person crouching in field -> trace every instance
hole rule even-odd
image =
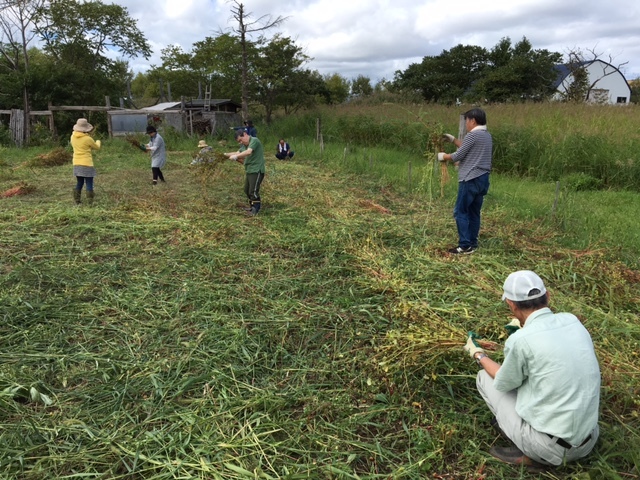
[[[598,440],[599,431],[598,427],[601,374],[591,337],[579,319],[571,313],[553,313],[548,306],[549,296],[541,278],[532,271],[522,270],[510,274],[504,283],[502,297],[515,319],[506,327],[509,334],[504,347],[504,358],[502,364],[493,361],[470,335],[463,349],[482,367],[476,378],[477,389],[494,415],[493,426],[514,444],[506,447],[492,446],[489,453],[503,462],[526,466],[531,470],[560,465],[581,459],[590,453]]]
[[[74,200],[77,205],[81,204],[81,193],[82,189],[86,184],[86,191],[87,201],[90,206],[94,200],[94,185],[93,180],[96,175],[96,171],[93,163],[92,150],[99,150],[101,147],[101,140],[95,141],[90,134],[94,128],[85,118],[79,118],[73,128],[73,132],[70,140],[73,150],[73,173],[76,178],[76,185],[74,189],[73,196]]]
[[[164,183],[165,181],[161,168],[163,168],[166,163],[166,149],[164,140],[157,132],[156,128],[152,125],[148,125],[146,128],[146,133],[150,136],[150,141],[146,146],[147,152],[151,152],[152,185],[156,186],[159,180]]]
[[[261,207],[260,186],[264,178],[265,172],[265,162],[263,146],[259,139],[249,135],[244,129],[238,129],[235,134],[235,139],[240,145],[239,151],[226,153],[224,155],[244,165],[245,171],[245,176],[244,191],[248,198],[250,207],[248,211],[248,216],[253,216],[257,215]]]
[[[203,163],[210,162],[212,153],[212,147],[207,144],[205,140],[200,140],[197,146],[199,150],[197,154],[195,155],[194,159],[191,163],[191,165],[195,165]]]
[[[294,157],[294,152],[290,150],[290,145],[283,139],[281,138],[277,146],[276,157],[281,160],[290,159]]]

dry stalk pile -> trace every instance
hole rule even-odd
[[[0,197],[5,198],[21,195],[25,195],[35,191],[35,186],[28,184],[25,182],[21,182],[21,183],[1,193],[0,192]]]
[[[52,167],[59,166],[70,163],[72,159],[72,153],[64,148],[60,147],[45,154],[38,155],[38,156],[28,162],[28,166]]]

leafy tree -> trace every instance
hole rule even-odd
[[[0,67],[8,74],[3,72],[3,89],[10,86],[19,87],[22,102],[17,102],[17,96],[9,94],[9,89],[5,90],[6,98],[0,97],[0,104],[6,102],[12,106],[22,103],[22,108],[24,112],[24,125],[30,125],[30,93],[28,88],[29,68],[29,45],[35,35],[32,29],[38,10],[43,4],[45,0],[12,0],[0,2]],[[24,128],[24,138],[15,139],[19,145],[29,144],[30,128]]]
[[[355,96],[369,96],[373,94],[373,89],[370,78],[362,75],[358,75],[351,83],[351,94]]]
[[[329,96],[328,103],[331,104],[340,104],[347,100],[350,90],[350,81],[337,73],[324,75],[324,79]]]
[[[193,54],[184,52],[180,46],[174,45],[170,45],[161,51],[161,56],[162,64],[160,67],[152,66],[148,73],[148,80],[158,85],[162,82],[166,89],[171,89],[172,98],[189,97],[194,96],[198,82],[202,83],[207,81],[206,76],[202,72],[192,69],[193,58]],[[155,96],[159,96],[159,87]]]
[[[126,8],[115,4],[105,4],[98,0],[83,2],[77,2],[73,0],[56,0],[47,3],[39,8],[35,17],[35,29],[42,41],[44,50],[53,60],[52,77],[57,82],[66,82],[60,94],[51,93],[51,100],[55,102],[91,103],[99,101],[106,95],[122,94],[125,87],[127,74],[126,65],[123,60],[111,60],[106,53],[116,49],[124,58],[140,56],[148,59],[151,54],[151,50],[143,34],[137,27],[134,19],[130,17]]]
[[[561,59],[561,54],[550,52],[546,50],[534,50],[528,39],[524,38],[512,47],[510,38],[503,38],[491,51],[488,56],[489,64],[483,76],[474,87],[475,92],[480,96],[492,101],[504,102],[509,101],[542,100],[548,98],[555,91],[553,84],[557,74],[555,66]]]
[[[330,93],[322,76],[317,70],[310,70],[296,69],[289,78],[288,90],[281,95],[281,105],[284,110],[285,114],[289,114],[294,113],[302,108],[309,108],[320,101],[324,103],[329,103],[330,99]]]
[[[199,71],[204,78],[211,83],[212,93],[218,98],[230,98],[236,100],[241,100],[242,92],[241,86],[242,82],[242,46],[238,37],[230,34],[221,34],[216,37],[208,37],[193,44],[192,68]],[[254,42],[246,41],[245,46],[247,61],[247,68],[249,68],[249,60],[257,56],[257,46]],[[248,89],[252,90],[253,86],[249,85]],[[253,78],[249,76],[247,82]]]
[[[564,89],[562,93],[562,99],[567,102],[578,103],[584,103],[588,96],[589,88],[589,76],[582,56],[571,51],[568,56],[570,60],[563,66],[568,69],[568,74],[563,81]]]
[[[484,48],[476,46],[465,46],[460,44],[449,51],[445,50],[439,55],[435,57],[424,57],[420,64],[413,64],[404,72],[398,71],[395,75],[392,90],[397,91],[419,91],[425,100],[437,102],[452,103],[467,93],[475,82],[479,79],[486,65],[487,59],[487,53]]]
[[[84,61],[91,59],[90,68],[106,68],[112,63],[106,55],[107,50],[115,49],[125,57],[131,58],[141,56],[148,60],[151,54],[151,49],[142,32],[137,28],[135,20],[130,17],[127,8],[114,4],[105,4],[98,0],[83,2],[72,0],[56,0],[46,4],[39,9],[36,19],[36,29],[44,45],[44,50],[52,55],[58,60],[77,66],[82,66]]]
[[[295,89],[300,87],[299,81],[300,77],[294,75],[298,68],[310,59],[289,37],[283,37],[278,34],[274,37],[259,50],[259,54],[255,60],[256,93],[255,98],[265,109],[265,122],[270,123],[274,109],[284,103],[282,98],[286,95],[290,100],[291,94],[295,94]]]

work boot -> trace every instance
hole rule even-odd
[[[88,205],[93,205],[95,195],[94,191],[91,191],[87,190],[86,193]]]
[[[73,194],[74,202],[78,205],[82,204],[81,203],[81,190],[76,188],[75,190],[74,188]]]
[[[541,472],[547,470],[548,467],[533,460],[527,456],[515,446],[502,447],[498,446],[492,446],[489,452],[492,456],[506,463],[514,465],[523,465],[531,472]]]

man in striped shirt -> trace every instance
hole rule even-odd
[[[448,251],[452,254],[471,254],[478,248],[478,238],[480,227],[480,217],[483,200],[489,189],[489,177],[492,166],[492,135],[487,131],[486,122],[486,114],[481,108],[474,108],[464,113],[467,134],[462,141],[449,134],[444,135],[445,139],[454,144],[458,149],[454,154],[440,152],[437,159],[442,162],[450,161],[459,167],[458,174],[458,192],[454,212],[459,238],[458,245]]]

